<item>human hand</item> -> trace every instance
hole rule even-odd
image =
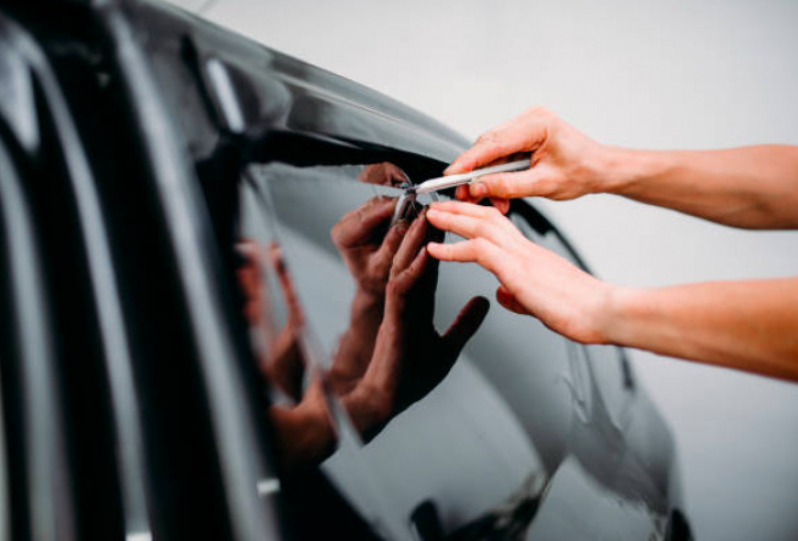
[[[584,343],[605,343],[605,318],[613,287],[595,278],[554,253],[533,243],[523,236],[513,224],[496,209],[467,203],[450,201],[432,204],[427,214],[428,221],[437,228],[457,234],[467,240],[452,244],[431,243],[426,247],[430,255],[439,260],[466,262],[475,262],[494,274],[500,282],[496,295],[501,304],[514,312],[531,315],[539,319],[549,328],[571,339]]]
[[[375,164],[371,164],[365,167],[359,175],[357,180],[363,183],[397,187],[409,181],[407,175],[396,165],[390,162],[383,162]]]
[[[305,367],[304,357],[299,344],[299,336],[304,323],[304,316],[280,248],[274,241],[267,246],[261,246],[256,240],[243,239],[236,244],[237,251],[242,257],[242,262],[237,271],[238,281],[244,297],[244,316],[252,331],[262,338],[256,344],[256,353],[260,370],[267,380],[294,399],[298,399]],[[265,273],[274,273],[280,286],[283,302],[287,311],[285,324],[279,329],[273,317],[271,306],[270,294],[265,277]]]
[[[368,440],[372,436],[400,412],[425,396],[440,383],[452,367],[463,347],[480,326],[490,305],[486,299],[477,297],[467,303],[446,332],[439,334],[433,324],[435,291],[437,284],[437,261],[429,259],[423,246],[431,239],[442,240],[442,231],[430,230],[422,214],[412,224],[394,258],[386,293],[385,311],[370,364],[361,381],[344,401],[356,425]]]
[[[268,414],[272,425],[277,463],[282,475],[290,475],[321,463],[334,452],[338,440],[321,377],[314,373],[307,388],[297,403],[290,405],[273,405],[268,408]]]
[[[499,209],[505,213],[509,205],[501,200],[530,196],[539,196],[557,200],[573,199],[589,193],[601,191],[600,183],[606,151],[605,147],[587,137],[546,109],[536,107],[529,110],[482,135],[473,146],[458,157],[446,170],[444,174],[460,173],[517,158],[518,153],[531,153],[530,168],[526,171],[487,175],[470,184],[457,187],[456,198],[469,202],[475,202],[489,196]]]
[[[368,201],[360,207],[346,214],[331,230],[331,237],[359,288],[366,292],[379,296],[384,294],[394,256],[408,227],[406,223],[400,222],[389,228],[390,221],[396,204],[396,199],[378,197]]]

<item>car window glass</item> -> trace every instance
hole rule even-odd
[[[280,489],[287,498],[289,519],[299,538],[317,538],[320,532],[329,529],[357,538],[372,535],[360,516],[369,514],[368,510],[351,508],[316,468],[337,450],[346,447],[352,438],[343,423],[335,419],[341,415],[330,407],[331,396],[322,378],[320,367],[324,360],[318,334],[308,324],[309,308],[316,307],[314,303],[302,302],[298,279],[302,276],[288,260],[284,247],[285,238],[296,249],[304,242],[302,233],[297,233],[299,238],[277,234],[274,206],[270,195],[258,182],[257,175],[250,171],[239,187],[239,195],[236,252],[238,256],[236,275],[243,298],[242,311],[249,328],[253,351],[271,399],[268,414],[272,427],[274,448],[281,474],[280,487],[258,487],[264,491]],[[324,271],[324,249],[312,265]],[[309,223],[324,217],[322,213],[307,214]],[[311,523],[302,519],[310,512],[318,519]]]
[[[492,298],[497,284],[492,276],[472,265],[441,264],[430,290],[407,302],[402,318],[411,329],[394,331],[404,336],[398,346],[410,354],[399,355],[394,368],[400,375],[410,371],[408,380],[419,386],[387,406],[379,404],[380,393],[359,395],[358,376],[379,360],[379,333],[386,319],[383,305],[372,320],[382,324],[362,334],[354,333],[363,289],[374,285],[360,266],[366,259],[357,257],[383,248],[390,234],[391,200],[387,210],[378,208],[382,200],[400,195],[385,182],[365,183],[362,179],[386,176],[374,166],[294,167],[283,164],[251,167],[250,176],[271,198],[286,260],[297,283],[298,296],[323,353],[329,384],[364,442],[360,448],[338,450],[321,468],[365,515],[379,515],[387,531],[405,530],[420,509],[434,508],[445,532],[452,532],[484,520],[498,520],[492,510],[510,501],[523,503],[542,489],[548,465],[554,469],[563,456],[571,412],[571,396],[567,383],[567,344],[540,324],[496,308],[468,344],[457,362],[443,374],[429,374],[440,356],[429,330],[444,331],[474,294]],[[348,224],[371,224],[371,235],[355,236]],[[361,339],[370,333],[364,352],[351,342],[353,335]],[[362,398],[376,401],[378,413],[362,408]],[[375,484],[381,504],[374,504],[375,493],[364,485]],[[369,480],[354,474],[367,468]],[[357,237],[364,243],[346,244]]]
[[[600,407],[605,408],[612,423],[619,429],[627,425],[629,421],[633,395],[633,377],[629,362],[621,348],[607,345],[583,345],[571,343],[569,347],[570,355],[571,386],[577,398],[577,411],[584,422],[588,422],[596,413],[591,410],[600,402]],[[537,233],[522,216],[516,215],[512,219],[522,232],[531,240],[567,259],[576,265],[581,266],[570,248],[555,231],[551,230],[544,234]]]
[[[320,507],[347,509],[339,515],[357,517],[373,533],[386,537],[403,537],[432,523],[447,535],[464,536],[503,524],[523,531],[535,517],[520,510],[540,498],[563,461],[574,455],[588,472],[609,483],[595,457],[610,441],[631,405],[621,349],[583,346],[563,339],[536,320],[509,312],[494,303],[493,309],[459,355],[447,357],[440,348],[440,337],[475,295],[493,299],[498,282],[478,265],[426,262],[408,289],[391,304],[395,274],[405,272],[418,257],[425,242],[443,234],[428,230],[412,241],[413,214],[431,200],[421,196],[407,219],[397,221],[394,212],[406,181],[418,182],[393,163],[304,166],[275,162],[248,166],[241,192],[240,239],[257,240],[261,250],[261,304],[270,306],[272,326],[282,331],[296,323],[296,342],[303,368],[298,392],[289,393],[279,374],[268,374],[273,397],[304,412],[315,372],[321,380],[316,410],[327,420],[297,432],[278,416],[271,416],[285,463],[305,473],[284,476],[286,491],[302,486],[300,499],[321,493]],[[580,265],[569,246],[543,221],[527,222],[534,211],[516,206],[509,217],[529,239]],[[253,328],[253,344],[272,352],[281,332]],[[313,483],[298,482],[314,471]],[[446,243],[461,240],[447,234]]]

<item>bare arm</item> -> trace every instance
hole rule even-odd
[[[528,171],[487,176],[468,187],[460,187],[457,198],[472,201],[485,197],[502,198],[537,196],[560,200],[571,199],[594,193],[612,193],[650,204],[669,208],[720,223],[737,227],[763,229],[798,228],[798,146],[767,145],[715,151],[639,151],[607,146],[590,139],[552,113],[540,108],[534,108],[486,133],[447,169],[447,174],[468,171],[525,152],[531,152],[531,166]]]
[[[798,147],[779,145],[763,145],[726,150],[653,152],[618,149],[604,149],[605,163],[604,191],[650,204],[669,208],[730,226],[755,229],[785,229],[798,228]]]
[[[611,343],[644,349],[658,353],[746,371],[798,382],[798,278],[750,281],[701,283],[657,289],[631,289],[619,288],[614,291],[602,322],[604,339]]]
[[[496,209],[458,202],[433,203],[427,216],[432,225],[468,239],[455,244],[430,243],[427,250],[435,258],[448,261],[475,262],[495,274],[500,283],[496,297],[503,306],[518,313],[532,315],[556,332],[582,343],[612,343],[798,382],[798,278],[756,281],[706,283],[658,289],[621,288],[598,280],[559,256],[529,241]]]

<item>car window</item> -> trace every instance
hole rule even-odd
[[[492,297],[497,284],[491,276],[472,265],[442,264],[425,291],[409,296],[400,318],[408,328],[393,329],[402,336],[390,370],[414,385],[388,407],[378,403],[377,414],[362,403],[381,400],[380,388],[358,387],[362,374],[378,363],[388,364],[381,334],[387,318],[384,304],[361,322],[365,288],[385,286],[386,275],[369,284],[368,255],[385,248],[393,207],[400,192],[394,186],[407,175],[391,163],[313,167],[297,167],[278,163],[249,168],[249,182],[265,196],[274,214],[275,230],[306,319],[309,341],[315,345],[337,408],[346,413],[340,435],[349,431],[355,437],[337,443],[337,450],[319,465],[322,472],[376,531],[392,537],[405,537],[431,508],[443,531],[452,532],[496,519],[495,509],[512,501],[511,507],[539,496],[548,464],[553,468],[563,457],[570,416],[571,395],[566,383],[567,345],[541,325],[495,309],[468,344],[453,366],[436,367],[441,355],[435,335],[445,330],[473,295]]]
[[[395,208],[402,191],[396,188],[412,178],[402,167],[390,162],[311,166],[276,162],[250,165],[239,188],[239,214],[236,249],[239,258],[238,281],[244,293],[243,309],[257,358],[271,398],[271,417],[285,494],[295,494],[306,515],[308,493],[317,495],[318,510],[339,509],[324,520],[337,520],[336,529],[402,539],[427,527],[457,538],[505,527],[525,530],[535,514],[521,511],[540,499],[556,471],[583,439],[592,443],[594,428],[621,422],[629,404],[621,350],[607,347],[585,347],[565,340],[535,320],[506,311],[496,304],[458,356],[446,357],[439,338],[475,295],[493,299],[498,283],[492,275],[475,265],[444,263],[425,270],[401,299],[401,309],[392,310],[387,289],[406,238],[392,239]],[[580,265],[567,243],[529,207],[514,206],[510,219],[533,241]],[[575,456],[590,471],[593,448],[588,444],[585,457]],[[303,537],[318,535],[325,521],[320,519]],[[415,212],[432,199],[420,196]],[[403,226],[411,231],[412,213]],[[413,246],[413,260],[423,243]]]

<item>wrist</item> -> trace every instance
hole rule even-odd
[[[363,333],[365,328],[378,328],[381,321],[385,305],[385,294],[375,292],[359,287],[354,296],[350,310],[350,327],[358,333]]]
[[[608,145],[602,145],[597,155],[596,163],[593,168],[595,174],[592,193],[606,193],[617,194],[625,189],[637,177],[634,164],[635,160],[634,151],[619,147]]]
[[[634,320],[633,311],[641,291],[636,288],[613,286],[608,291],[605,299],[600,326],[600,333],[604,343],[620,346],[633,346],[628,339],[629,331],[629,322]]]
[[[601,182],[602,186],[602,192],[625,196],[633,196],[646,189],[646,184],[652,180],[667,174],[668,170],[674,166],[672,158],[668,153],[664,152],[631,149],[619,147],[606,146],[602,155],[601,169],[603,178]]]

